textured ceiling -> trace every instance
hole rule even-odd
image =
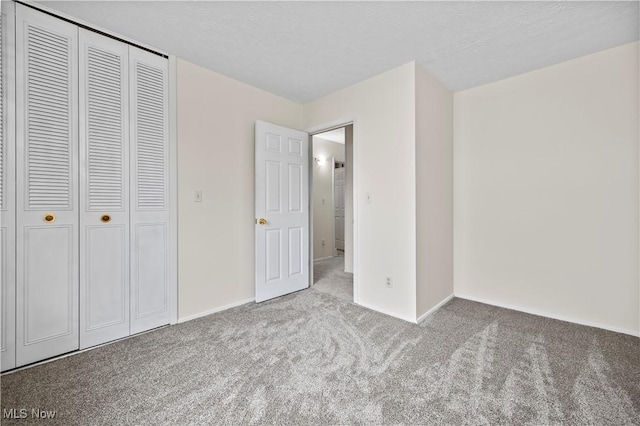
[[[298,102],[307,102],[415,59],[449,88],[455,91],[473,87],[637,40],[639,36],[639,2],[397,2],[303,2],[129,1],[41,1],[45,6],[157,48],[212,70]]]

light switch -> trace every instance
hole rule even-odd
[[[194,198],[194,202],[202,203],[202,191],[200,190],[196,190],[195,193]]]
[[[368,203],[372,203],[372,197],[371,193],[368,193],[367,191],[366,196],[366,202]]]

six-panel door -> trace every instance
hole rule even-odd
[[[308,133],[286,128],[257,120],[255,130],[255,167],[256,257],[255,261],[256,275],[255,281],[256,301],[259,302],[309,287],[309,194]]]

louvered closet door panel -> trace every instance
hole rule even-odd
[[[78,349],[78,261],[79,257],[78,244],[77,104],[78,98],[77,27],[18,4],[16,26],[17,47],[16,52],[16,91],[17,189],[17,304],[16,353],[18,366]]]
[[[130,82],[131,173],[132,178],[131,221],[131,334],[136,333],[169,323],[168,289],[169,277],[169,259],[168,136],[168,111],[167,100],[168,78],[168,59],[129,46]]]
[[[0,368],[4,371],[15,367],[15,224],[15,132],[14,125],[15,121],[13,105],[15,101],[14,86],[14,63],[15,59],[14,46],[14,4],[10,2],[2,2],[1,7],[0,34],[0,90],[2,102],[0,104],[0,135],[1,139],[0,150],[0,276],[1,283],[0,306]]]
[[[85,348],[127,336],[129,332],[129,211],[128,153],[129,147],[128,84],[128,45],[95,33],[79,29],[80,145],[80,349]]]

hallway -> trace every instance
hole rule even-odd
[[[313,289],[330,294],[347,301],[353,302],[353,274],[344,271],[344,252],[338,249],[338,256],[317,261],[314,261],[314,272]]]

